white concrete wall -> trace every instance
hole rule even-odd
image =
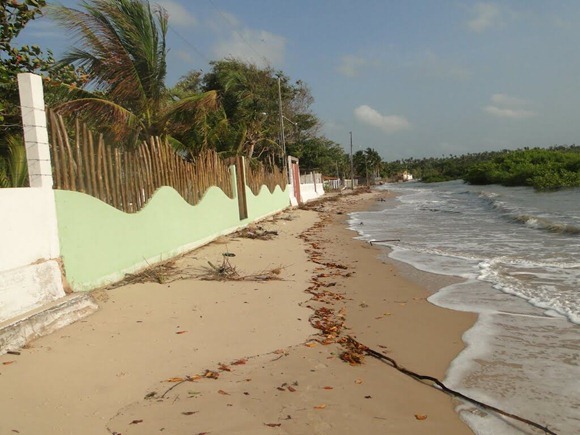
[[[2,188],[0,192],[0,322],[64,296],[60,267],[57,260],[60,256],[54,196],[52,189],[40,188]]]
[[[53,189],[37,188],[5,188],[0,190],[0,272],[28,265],[42,259],[58,258],[60,255],[54,195]]]
[[[323,186],[322,183],[306,183],[300,185],[302,202],[305,203],[318,198],[324,194]]]

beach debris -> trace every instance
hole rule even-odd
[[[278,236],[278,231],[264,229],[262,226],[250,226],[252,227],[247,227],[237,232],[234,236],[252,239],[265,240],[273,240],[274,236]]]
[[[335,389],[331,386],[324,386],[323,389],[326,390],[332,390]]]
[[[547,427],[533,421],[505,411],[493,406],[477,400],[463,394],[448,387],[438,379],[434,377],[426,375],[422,375],[407,369],[401,366],[393,359],[382,353],[372,349],[359,342],[351,336],[346,336],[343,341],[349,346],[358,349],[371,356],[389,365],[404,374],[416,380],[420,381],[452,396],[474,404],[479,407],[502,415],[529,425],[541,430],[550,435],[558,435]]]
[[[15,362],[13,359],[12,361],[8,361],[1,363],[4,365],[10,365],[14,363]]]
[[[184,415],[188,416],[193,415],[199,412],[200,411],[186,411],[181,413],[183,415]]]
[[[359,385],[363,383],[363,380],[361,379],[355,379],[354,383]]]
[[[228,252],[222,254],[222,262],[220,266],[216,266],[212,262],[208,261],[208,266],[202,267],[200,274],[195,277],[204,280],[227,281],[258,281],[281,280],[280,276],[284,268],[282,265],[275,267],[271,269],[258,272],[254,274],[244,275],[239,274],[235,267],[230,263],[229,258],[235,257],[235,254]]]
[[[15,351],[10,351],[10,350],[6,352],[6,354],[13,355],[21,355],[21,352]]]
[[[320,410],[324,409],[328,406],[325,404],[320,404],[313,407],[315,408],[313,409]]]
[[[218,394],[225,395],[230,395],[230,393],[228,393],[225,391],[220,389],[219,391],[218,389]]]
[[[419,414],[415,414],[415,418],[418,420],[425,420],[427,419],[427,415]]]
[[[177,377],[167,379],[165,382],[170,382],[175,384],[171,386],[171,387],[164,392],[160,397],[160,399],[162,399],[172,390],[178,386],[186,382],[193,382],[198,380],[202,377],[198,375],[193,375],[195,376],[186,376],[185,378]],[[150,396],[153,397],[155,396]]]
[[[139,419],[138,420],[134,420],[129,423],[130,425],[139,424],[143,422],[145,420]]]
[[[344,316],[335,314],[333,309],[324,306],[314,310],[314,314],[310,317],[310,322],[313,327],[320,330],[324,338],[321,342],[321,344],[326,345],[336,342],[344,326]]]
[[[218,379],[220,375],[219,372],[214,371],[207,369],[203,375],[204,378],[214,379]]]
[[[231,368],[226,365],[222,363],[218,363],[218,369],[222,371],[225,371],[230,372],[231,370]]]
[[[264,423],[265,426],[272,427],[280,427],[281,425],[281,423]]]
[[[242,365],[246,364],[248,360],[244,358],[242,359],[240,359],[235,361],[230,364],[232,365]]]
[[[187,333],[189,331],[183,330],[182,331],[178,331],[175,333],[179,335]]]
[[[178,377],[175,377],[167,379],[166,378],[165,382],[184,382],[188,380],[185,378]]]

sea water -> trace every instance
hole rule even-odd
[[[377,243],[390,247],[389,256],[426,272],[461,277],[463,281],[442,289],[429,298],[429,302],[447,308],[478,313],[478,321],[463,337],[466,347],[452,363],[445,380],[446,385],[476,399],[543,425],[560,434],[580,434],[580,189],[541,193],[526,187],[472,186],[456,181],[436,184],[403,183],[381,186],[397,194],[396,199],[384,201],[380,210],[351,214],[350,225],[365,241],[393,239],[400,241]],[[477,434],[514,434],[543,432],[507,418],[503,418],[467,404],[457,407],[461,417]]]

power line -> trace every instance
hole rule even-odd
[[[184,42],[190,47],[202,58],[207,62],[209,63],[210,59],[199,49],[176,30],[173,26],[169,25],[168,24],[169,29],[174,33]]]
[[[224,20],[231,28],[234,33],[239,36],[239,37],[257,56],[265,61],[266,65],[270,66],[270,62],[268,58],[256,50],[246,39],[232,24],[230,20],[225,16],[221,10],[217,8],[213,0],[208,0],[211,5],[214,9]]]

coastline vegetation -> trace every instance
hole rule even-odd
[[[384,174],[389,176],[406,170],[425,183],[447,181],[461,179],[470,184],[478,185],[495,184],[506,186],[529,186],[539,190],[552,190],[562,188],[580,187],[580,146],[573,145],[569,146],[553,146],[549,148],[529,148],[478,153],[437,158],[412,159],[396,161],[383,164]]]

